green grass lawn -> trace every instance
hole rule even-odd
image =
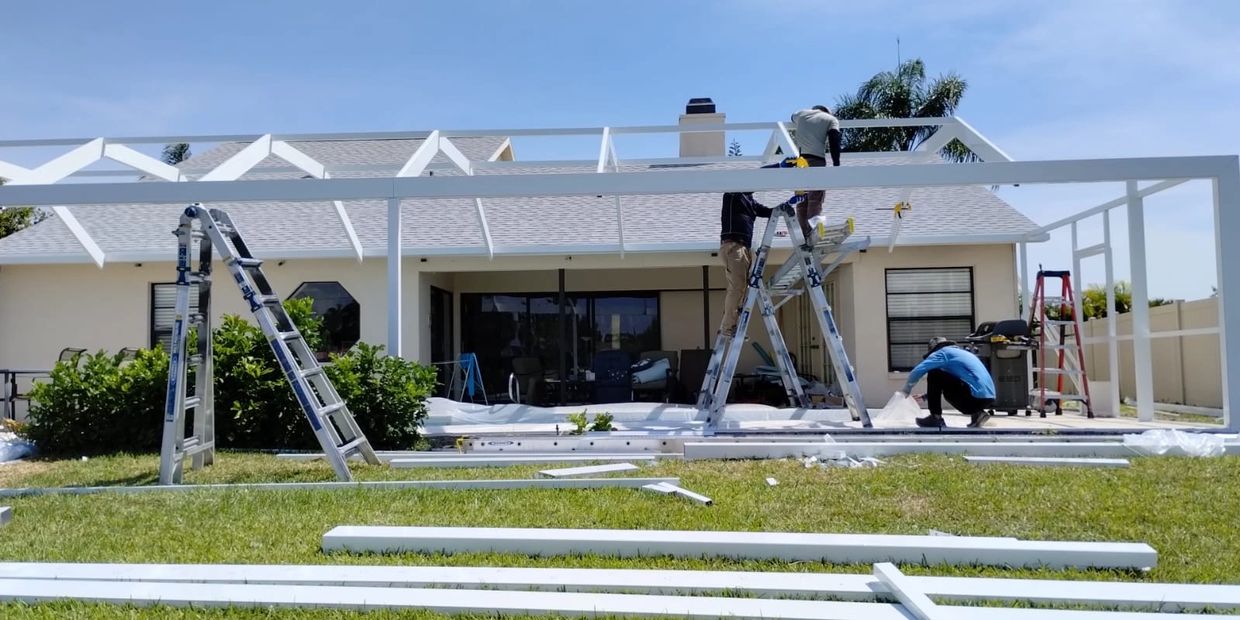
[[[700,462],[666,461],[644,468],[640,475],[679,476],[686,487],[714,498],[715,506],[705,507],[680,499],[630,489],[462,491],[432,490],[257,491],[215,490],[171,494],[48,496],[0,500],[14,507],[14,520],[0,531],[0,559],[11,561],[399,564],[656,568],[870,572],[870,566],[706,559],[532,558],[499,554],[358,556],[320,552],[321,534],[340,524],[746,530],[925,534],[930,528],[958,534],[1092,541],[1147,541],[1160,552],[1159,566],[1147,574],[1110,571],[1043,571],[966,567],[900,567],[910,574],[963,575],[1212,583],[1240,583],[1240,533],[1233,524],[1240,511],[1240,459],[1137,458],[1130,469],[1069,469],[972,466],[955,457],[912,456],[891,459],[878,469],[808,469],[795,461]],[[158,456],[146,455],[58,461],[36,461],[0,467],[0,486],[148,484],[156,479]],[[137,610],[110,606],[59,604],[30,606],[0,605],[0,618],[421,618],[428,614],[354,614],[336,611]],[[268,455],[222,453],[213,467],[186,475],[189,483],[333,480],[328,464],[280,461]],[[540,467],[420,470],[356,466],[358,480],[529,477]],[[779,479],[779,486],[767,487],[766,477]]]

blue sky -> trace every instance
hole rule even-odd
[[[104,2],[9,3],[0,22],[0,55],[6,80],[0,95],[0,138],[176,133],[329,131],[672,123],[689,97],[709,96],[736,122],[784,119],[793,108],[833,101],[872,74],[895,66],[897,36],[903,57],[921,57],[933,74],[955,70],[971,85],[959,114],[1017,159],[1034,159],[1240,153],[1240,62],[1240,3],[1202,0],[962,2],[872,0],[864,3],[765,0],[578,2],[379,2]],[[1148,201],[1151,293],[1165,297],[1194,298],[1207,295],[1215,281],[1212,222],[1208,188],[1197,183]],[[1120,186],[1112,185],[1005,188],[1000,195],[1042,223],[1123,194]],[[1065,244],[1059,239],[1033,251],[1033,261],[1068,267]],[[1121,256],[1126,256],[1125,217],[1114,221]],[[1102,280],[1100,258],[1085,266],[1085,281]],[[1082,245],[1101,240],[1098,226],[1083,226]],[[546,152],[555,145],[529,144],[526,154]],[[645,146],[619,144],[622,158]],[[564,143],[570,155],[593,146]],[[1119,259],[1119,274],[1127,277],[1127,260]],[[748,153],[759,148],[743,135]]]

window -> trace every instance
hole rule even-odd
[[[323,345],[321,350],[316,352],[322,361],[331,353],[344,353],[360,340],[360,305],[339,282],[304,282],[290,295],[288,299],[313,298],[312,313],[323,321]]]
[[[173,283],[156,283],[151,285],[151,295],[150,332],[149,341],[151,348],[161,343],[165,351],[171,351],[172,332],[175,319],[175,309],[177,293],[177,286]],[[191,309],[196,311],[198,307],[198,301],[195,289],[191,289]]]
[[[886,274],[886,293],[889,370],[895,372],[909,371],[920,362],[931,339],[940,336],[956,340],[969,336],[974,327],[972,268],[965,267],[934,269],[887,269]]]
[[[462,352],[476,352],[485,383],[491,391],[502,390],[512,369],[512,357],[537,356],[547,372],[558,373],[560,349],[558,292],[534,294],[461,294]],[[590,368],[595,351],[614,348],[627,351],[635,357],[642,352],[661,349],[658,293],[568,293],[565,300],[566,362],[569,370]]]

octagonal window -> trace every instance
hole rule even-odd
[[[343,353],[360,340],[360,304],[339,282],[304,282],[290,295],[289,299],[312,298],[313,315],[323,320],[323,345],[317,353],[320,358],[325,359],[331,353]]]

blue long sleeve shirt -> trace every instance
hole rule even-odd
[[[973,396],[979,399],[995,399],[995,388],[991,376],[979,358],[975,355],[958,347],[948,346],[931,354],[910,372],[904,390],[904,394],[910,394],[913,388],[923,376],[933,370],[941,370],[961,380],[968,385]]]

